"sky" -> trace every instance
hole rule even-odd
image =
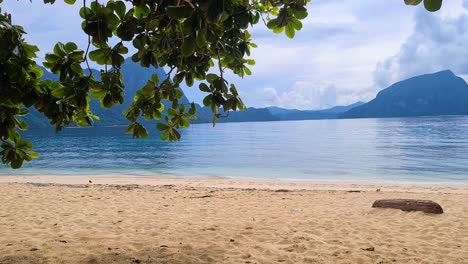
[[[240,78],[232,74],[227,74],[228,80],[236,85],[242,98],[247,105],[253,107],[275,106],[299,109],[322,109],[338,105],[345,105],[360,101],[370,101],[381,90],[398,81],[414,76],[448,69],[468,81],[468,6],[468,0],[455,0],[445,1],[440,12],[432,13],[425,11],[422,5],[416,7],[406,6],[402,0],[312,0],[308,5],[309,16],[303,21],[303,28],[292,41],[283,34],[279,35],[269,31],[261,22],[251,29],[253,40],[259,47],[252,51],[252,58],[256,60],[256,65],[251,67],[253,75]],[[81,29],[81,19],[78,14],[79,6],[70,6],[58,1],[53,5],[44,5],[41,0],[6,0],[1,5],[3,12],[13,13],[14,23],[22,25],[28,33],[25,37],[29,43],[37,45],[41,50],[39,57],[44,57],[45,53],[51,50],[57,41],[72,41],[84,48],[87,39]],[[205,95],[194,86],[183,88],[189,100],[200,103]]]

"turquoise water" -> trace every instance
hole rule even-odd
[[[70,128],[58,134],[50,130],[32,130],[23,135],[33,142],[41,156],[18,171],[0,166],[0,174],[55,174],[59,175],[78,174],[100,174],[228,177],[341,182],[445,183],[468,184],[468,117],[429,117],[423,118],[362,119],[356,120],[327,120],[217,124],[214,128],[209,124],[194,125],[182,131],[182,141],[174,143],[161,142],[153,129],[151,138],[144,140],[133,139],[123,133],[124,127],[102,128]]]

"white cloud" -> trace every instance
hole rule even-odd
[[[422,11],[418,11],[415,16],[416,23],[414,32],[406,40],[401,46],[400,50],[394,55],[378,64],[374,73],[374,79],[377,86],[384,88],[394,82],[417,75],[449,69],[460,75],[468,75],[468,50],[466,44],[468,41],[468,14],[459,14],[455,17],[439,15],[435,15]]]
[[[87,42],[87,38],[82,31],[81,26],[82,19],[79,15],[80,6],[78,4],[73,6],[66,4],[62,1],[57,1],[54,5],[44,4],[42,0],[36,1],[7,1],[2,4],[2,11],[7,12],[12,14],[13,23],[18,24],[24,27],[26,32],[25,39],[32,44],[39,46],[40,50],[39,56],[43,58],[47,52],[52,51],[53,47],[58,41],[64,42],[73,41],[83,48]]]
[[[290,109],[323,109],[338,105],[345,105],[357,102],[361,95],[352,90],[344,89],[340,89],[329,83],[314,83],[303,81],[296,81],[290,89],[286,89],[284,92],[280,93],[273,87],[269,87],[265,88],[259,93],[259,97],[264,104],[268,106],[278,106]]]

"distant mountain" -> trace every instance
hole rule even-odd
[[[287,109],[276,107],[269,107],[267,108],[273,116],[277,117],[280,120],[307,120],[330,119],[334,119],[339,117],[339,115],[353,108],[364,104],[364,102],[357,102],[351,105],[343,106],[336,106],[328,109],[318,110],[307,110]]]
[[[366,118],[389,117],[431,116],[438,115],[468,115],[468,84],[461,78],[456,76],[452,71],[444,71],[418,76],[398,82],[383,90],[378,93],[375,99],[367,103],[352,109],[340,115],[340,118]]]
[[[272,114],[267,108],[249,108],[245,111],[231,111],[228,113],[222,113],[222,117],[217,119],[216,123],[239,122],[250,122],[273,121],[279,121],[280,119]],[[197,119],[191,122],[194,123],[211,123],[213,114],[210,108],[206,107],[201,107],[197,104]]]
[[[357,102],[349,105],[343,106],[336,106],[328,109],[320,110],[320,112],[325,113],[331,113],[340,114],[349,111],[349,110],[362,105],[366,103],[364,102],[359,101]]]

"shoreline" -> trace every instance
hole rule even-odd
[[[43,175],[15,175],[13,176],[0,174],[0,184],[7,183],[30,183],[64,185],[129,185],[152,186],[160,186],[173,185],[186,187],[203,188],[232,189],[242,189],[277,190],[282,189],[291,190],[314,191],[371,191],[400,192],[433,193],[441,193],[468,194],[468,185],[462,184],[409,183],[345,182],[301,181],[262,179],[229,178],[219,177],[183,177],[175,176],[171,177],[165,176],[131,176],[109,175],[55,175],[51,176]]]
[[[170,179],[181,180],[226,180],[244,182],[263,182],[312,184],[349,185],[385,185],[408,186],[419,186],[460,187],[468,187],[468,180],[459,181],[459,180],[446,181],[442,180],[432,180],[425,181],[421,180],[417,181],[411,180],[373,180],[359,179],[355,180],[341,179],[333,179],[317,178],[313,179],[297,178],[263,177],[253,177],[233,175],[228,175],[224,176],[218,175],[210,175],[206,176],[202,175],[180,174],[145,174],[117,173],[113,172],[105,173],[100,172],[96,173],[58,173],[48,174],[47,172],[33,173],[6,173],[0,171],[0,183],[2,178],[24,178],[22,177],[37,178],[78,178],[90,177],[99,178],[140,179],[161,179],[165,180]]]

